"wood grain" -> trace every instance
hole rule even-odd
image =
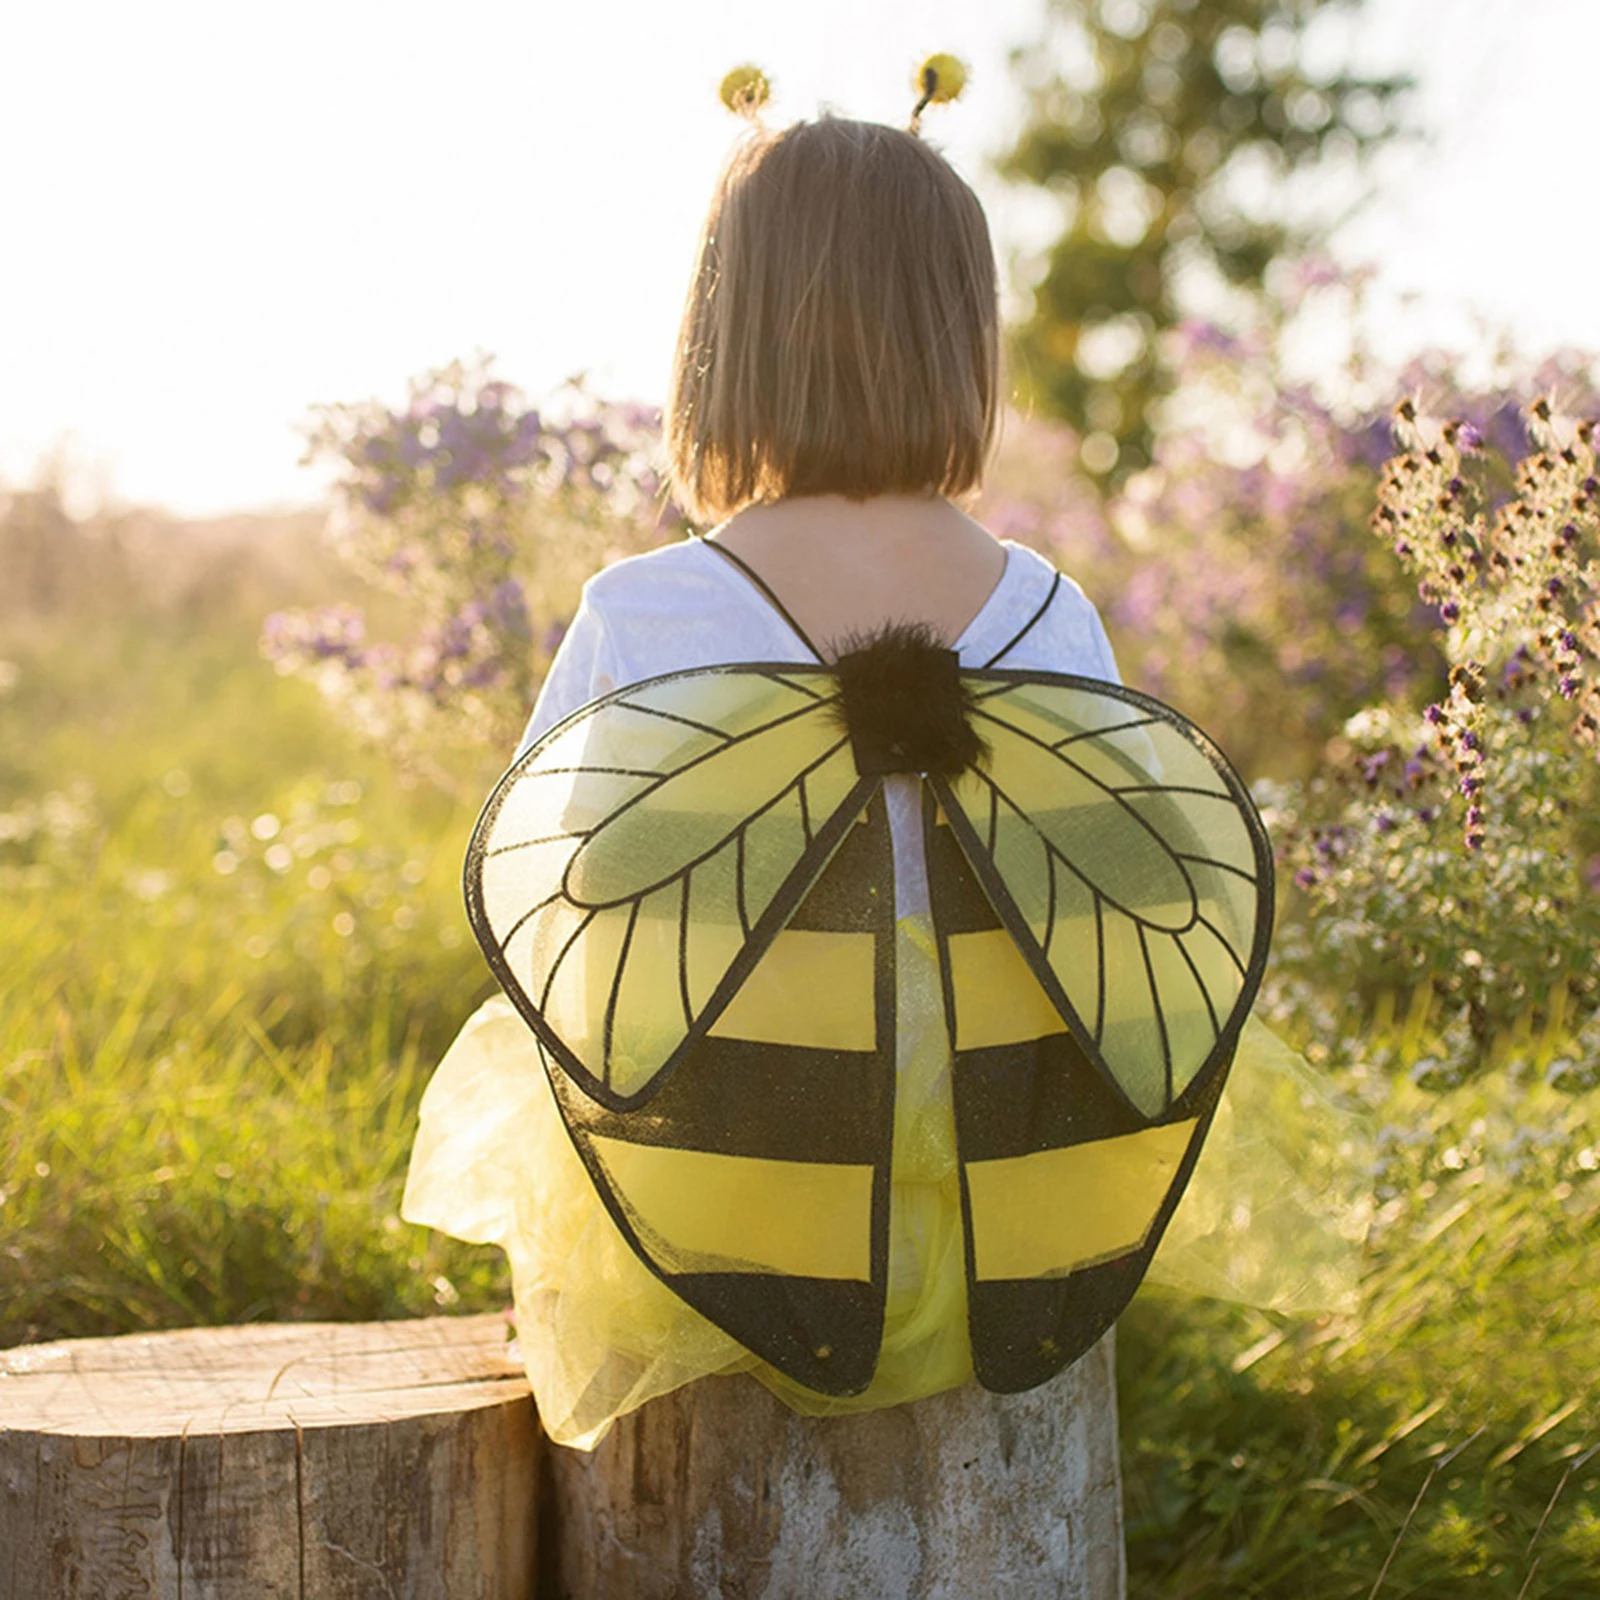
[[[620,1421],[593,1454],[547,1447],[551,1515],[545,1523],[546,1592],[573,1600],[652,1600],[704,1596],[724,1600],[956,1600],[1120,1600],[1125,1588],[1112,1343],[1109,1335],[1076,1365],[1047,1385],[1020,1395],[994,1395],[972,1386],[889,1410],[824,1420],[796,1416],[748,1377],[712,1378],[667,1395]]]
[[[487,1316],[368,1324],[265,1325],[60,1343],[0,1351],[0,1600],[133,1600],[144,1595],[209,1600],[249,1597],[438,1596],[442,1600],[523,1600],[533,1594],[538,1431],[526,1380],[507,1354],[504,1319]]]

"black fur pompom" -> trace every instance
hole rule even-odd
[[[859,774],[917,773],[953,777],[985,760],[988,749],[971,725],[972,696],[960,678],[957,652],[941,646],[927,623],[896,623],[870,635],[847,637],[833,668],[839,682],[842,712]]]

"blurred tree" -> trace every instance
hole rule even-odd
[[[1013,57],[1029,98],[1028,124],[998,165],[1002,176],[1043,186],[1066,201],[1067,221],[1033,290],[1033,312],[1014,333],[1013,368],[1023,401],[1069,422],[1083,440],[1083,465],[1100,481],[1118,481],[1149,461],[1153,405],[1172,384],[1159,336],[1179,320],[1192,279],[1259,293],[1273,258],[1310,249],[1341,219],[1328,215],[1328,185],[1318,184],[1320,203],[1306,207],[1303,180],[1290,197],[1290,176],[1356,171],[1369,152],[1408,130],[1400,120],[1410,76],[1370,77],[1315,62],[1307,48],[1308,32],[1331,13],[1359,11],[1364,0],[1051,0],[1044,38]]]

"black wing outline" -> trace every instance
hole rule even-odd
[[[492,791],[473,830],[464,865],[463,889],[470,926],[497,981],[539,1040],[582,1091],[611,1112],[637,1110],[657,1092],[683,1057],[715,1024],[794,913],[882,782],[858,776],[840,801],[819,820],[812,819],[804,782],[822,761],[848,756],[848,739],[836,717],[836,684],[828,669],[780,663],[734,664],[665,674],[612,691],[563,719],[521,754]],[[763,805],[742,818],[717,846],[735,848],[739,878],[740,948],[707,1000],[696,1010],[683,989],[684,1033],[665,1061],[635,1093],[620,1092],[591,1070],[551,1025],[544,1013],[559,966],[599,912],[629,903],[620,899],[597,906],[570,897],[568,866],[558,892],[524,909],[511,926],[497,930],[489,912],[486,886],[500,857],[537,844],[573,839],[575,855],[592,836],[656,794],[666,782],[731,751],[749,739],[806,716],[828,730],[823,756],[801,769]],[[667,772],[603,766],[543,767],[540,758],[563,737],[617,708],[661,718],[707,734],[717,745]],[[620,802],[589,829],[500,847],[492,843],[502,813],[524,779],[568,773],[606,773],[647,779],[646,785]],[[758,678],[806,697],[808,703],[733,737],[706,722],[663,713],[640,703],[656,690],[677,681],[733,676]],[[746,915],[743,842],[748,829],[776,804],[797,793],[806,843],[779,887],[753,922]],[[529,994],[507,955],[507,946],[528,920],[561,907],[586,914],[563,947],[539,996]],[[680,880],[687,888],[690,873],[707,859],[702,856],[642,886],[631,899],[634,918],[641,899]],[[631,919],[614,977],[607,1013],[608,1033],[632,925]],[[680,940],[687,937],[691,901],[685,893],[680,914]]]
[[[1263,976],[1271,940],[1274,906],[1274,868],[1271,844],[1246,787],[1225,756],[1203,731],[1163,702],[1124,686],[1071,674],[1053,674],[1014,669],[976,669],[961,673],[976,695],[973,723],[992,744],[997,727],[1033,744],[1102,789],[1139,829],[1158,841],[1193,895],[1192,867],[1201,866],[1234,874],[1254,889],[1254,919],[1248,951],[1239,951],[1197,910],[1186,928],[1155,928],[1171,935],[1203,925],[1216,937],[1238,970],[1238,990],[1225,1016],[1217,1016],[1208,990],[1196,972],[1195,985],[1210,1011],[1215,1040],[1204,1061],[1175,1085],[1168,1052],[1166,1090],[1160,1105],[1139,1102],[1101,1048],[1102,1016],[1086,1017],[1070,997],[1048,959],[1055,914],[1055,879],[1050,880],[1050,913],[1042,946],[995,861],[995,843],[1001,804],[1026,817],[1004,791],[1003,752],[996,752],[992,771],[963,776],[982,785],[989,795],[988,816],[975,822],[949,779],[929,778],[930,789],[992,905],[1051,1002],[1083,1050],[1128,1109],[1148,1121],[1169,1121],[1204,1100],[1212,1079],[1226,1068]],[[1107,753],[1120,762],[1133,782],[1111,788],[1078,767],[1070,752],[1075,744],[1133,733],[1154,725],[1174,732],[1202,759],[1221,787],[1197,791],[1194,785],[1164,785],[1112,745]],[[1175,848],[1127,796],[1194,796],[1199,805],[1227,799],[1248,839],[1253,871]],[[1021,687],[1040,691],[1063,690],[1117,708],[1104,725],[1070,732],[1051,746],[1004,719],[1008,691]],[[1148,968],[1149,949],[1138,913],[1095,892],[1097,989],[1102,1009],[1105,999],[1103,901],[1140,927],[1140,945]],[[1158,1002],[1151,1007],[1165,1044],[1165,1024]],[[1041,840],[1059,861],[1061,853],[1041,834]]]
[[[556,1034],[518,982],[485,907],[481,878],[494,852],[486,841],[515,781],[559,738],[603,710],[673,680],[735,674],[765,676],[811,699],[797,714],[828,709],[836,683],[828,669],[784,663],[752,663],[686,670],[633,684],[575,712],[519,757],[484,807],[465,866],[469,919],[496,976],[534,1032],[543,1050],[568,1129],[609,1213],[641,1260],[658,1278],[764,1358],[819,1393],[846,1394],[863,1388],[875,1363],[887,1269],[889,1130],[872,1165],[871,1278],[858,1289],[848,1350],[800,1349],[793,1334],[837,1314],[834,1281],[773,1276],[764,1289],[757,1275],[671,1271],[653,1258],[590,1143],[589,1126],[598,1131],[605,1116],[631,1113],[660,1092],[691,1046],[705,1036],[827,867],[850,827],[867,809],[882,779],[857,779],[837,804],[816,819],[802,801],[801,826],[807,841],[767,906],[752,919],[740,899],[738,923],[742,946],[697,1016],[687,1016],[684,1038],[647,1085],[635,1094],[618,1094],[594,1076]],[[1003,713],[1007,692],[1016,686],[1061,687],[1118,703],[1130,713],[1112,732],[1159,724],[1178,729],[1216,773],[1224,791],[1250,823],[1252,871],[1239,870],[1261,901],[1248,957],[1242,964],[1237,998],[1224,1019],[1212,1018],[1217,1040],[1207,1062],[1155,1119],[1135,1104],[1095,1044],[1097,1028],[1085,1022],[1054,974],[993,857],[992,840],[979,834],[947,780],[930,778],[927,786],[1000,920],[1101,1080],[1129,1113],[1148,1125],[1195,1116],[1198,1125],[1143,1250],[1090,1271],[1095,1280],[1111,1277],[1092,1297],[1112,1318],[1136,1284],[1187,1181],[1232,1057],[1239,1029],[1260,981],[1271,927],[1271,851],[1243,785],[1206,737],[1170,708],[1139,692],[1076,675],[989,668],[961,674],[976,690],[976,721]],[[1078,1287],[1074,1278],[1039,1282],[1041,1326],[1098,1337],[1099,1311],[1067,1312],[1055,1302]],[[1048,1354],[1049,1371],[995,1368],[978,1373],[988,1388],[1009,1389],[1041,1381],[1071,1358],[1063,1348]],[[975,1279],[965,1156],[961,1160],[970,1292],[992,1287]],[[675,720],[725,746],[733,741],[708,722],[682,716]],[[1172,863],[1181,874],[1190,858],[1174,850]],[[781,1322],[785,1296],[793,1312],[792,1326]],[[1063,750],[1097,729],[1058,741]],[[642,780],[649,786],[673,775],[650,773]],[[992,1284],[1003,1295],[1029,1286]],[[848,1376],[836,1366],[841,1355],[852,1364]],[[547,902],[525,908],[524,919],[544,909]],[[1153,787],[1147,782],[1125,785],[1129,793]],[[1016,1321],[1013,1310],[999,1308],[1008,1326]],[[885,1024],[892,1039],[892,1000]]]
[[[768,1363],[819,1394],[852,1395],[867,1387],[877,1366],[887,1286],[895,1056],[892,875],[874,905],[871,984],[877,1052],[775,1047],[711,1035],[720,1017],[788,924],[819,928],[815,886],[833,904],[840,880],[858,882],[854,864],[863,844],[886,871],[892,859],[880,779],[857,776],[842,726],[833,727],[834,681],[828,671],[781,665],[700,669],[661,676],[615,692],[567,717],[520,757],[485,804],[464,869],[469,918],[494,974],[533,1031],[564,1123],[605,1209],[635,1256],[658,1280]],[[731,857],[737,953],[697,1011],[691,1002],[681,948],[682,1037],[639,1092],[620,1095],[590,1072],[542,1012],[545,997],[525,990],[504,948],[529,919],[559,903],[576,921],[568,945],[607,907],[627,921],[604,1015],[608,1035],[615,1016],[626,954],[643,899],[679,888],[679,939],[688,939],[695,860],[638,879],[632,896],[587,908],[567,858],[555,893],[523,908],[496,933],[484,885],[509,852],[494,845],[495,825],[521,780],[561,770],[540,765],[557,741],[612,708],[638,709],[638,700],[663,684],[735,674],[771,679],[807,698],[778,721],[816,718],[822,760],[842,751],[850,782],[834,781],[826,809],[815,809],[803,766],[775,779],[776,798],[796,796],[795,858],[763,906],[748,898],[744,841],[766,807],[752,810],[715,848]],[[689,1164],[751,1155],[790,1164],[781,1174],[782,1194],[808,1164],[871,1170],[870,1187],[851,1216],[866,1249],[862,1274],[801,1275],[819,1269],[752,1269],[751,1261],[685,1254],[677,1239],[653,1231],[651,1213],[628,1176],[607,1166],[619,1147],[656,1147]],[[674,719],[712,742],[698,757],[646,778],[646,785],[582,830],[553,836],[576,852],[587,838],[639,807],[667,782],[734,749],[740,740],[691,715]],[[719,1112],[749,1110],[752,1096],[766,1110],[764,1126],[731,1126]],[[804,1056],[803,1085],[795,1085],[793,1058]],[[746,738],[779,724],[763,721]]]

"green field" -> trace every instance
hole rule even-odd
[[[404,1225],[396,1215],[417,1102],[432,1062],[490,984],[465,927],[457,881],[472,809],[426,785],[405,786],[381,753],[356,747],[303,682],[278,677],[258,659],[249,606],[151,609],[92,628],[66,619],[0,634],[0,939],[0,1344],[162,1327],[287,1318],[365,1318],[505,1306],[510,1300],[500,1258]],[[1444,1099],[1413,1086],[1407,1074],[1426,1039],[1415,1005],[1404,1022],[1343,1022],[1369,1036],[1338,1059],[1384,1061],[1383,1072],[1337,1069],[1384,1125],[1379,1215],[1360,1310],[1343,1317],[1298,1321],[1147,1291],[1121,1323],[1119,1357],[1131,1592],[1148,1597],[1585,1596],[1600,1594],[1600,1280],[1592,1246],[1600,1219],[1595,1105],[1545,1086],[1545,1067],[1567,1047],[1557,1024],[1498,1043],[1488,1072]],[[463,793],[483,792],[493,772],[457,773]]]

